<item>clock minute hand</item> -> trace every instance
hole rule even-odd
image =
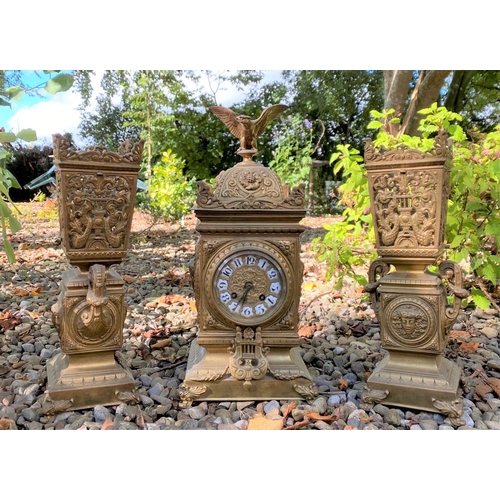
[[[249,282],[245,283],[243,294],[238,302],[238,306],[241,302],[241,306],[243,306],[250,291],[250,290],[254,288],[254,285],[251,283]]]

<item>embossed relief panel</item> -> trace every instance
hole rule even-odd
[[[442,195],[443,171],[437,169],[410,168],[386,172],[370,172],[368,176],[376,236],[377,249],[381,255],[387,254],[387,250],[391,249],[393,254],[403,256],[410,255],[412,250],[417,250],[416,255],[437,256],[444,237],[444,227],[441,222],[446,203],[443,203]]]
[[[59,195],[59,211],[62,239],[65,252],[71,262],[86,267],[96,262],[111,264],[119,262],[126,255],[132,220],[137,182],[144,141],[134,143],[124,142],[117,152],[111,152],[100,146],[90,147],[83,150],[75,150],[70,147],[66,139],[59,134],[54,134],[54,161],[56,165],[56,176]]]
[[[66,230],[64,235],[67,252],[94,250],[126,251],[126,233],[132,215],[131,206],[131,200],[136,198],[132,194],[135,187],[134,179],[125,175],[96,173],[85,173],[63,172],[62,177],[62,192],[64,207],[66,214],[65,220]]]
[[[435,147],[427,153],[401,146],[398,150],[384,151],[375,150],[371,141],[367,141],[365,156],[377,251],[382,256],[395,256],[408,257],[412,255],[422,257],[437,257],[443,242],[449,190],[449,173],[451,166],[448,160],[451,156],[446,136],[439,136],[435,142]]]
[[[382,340],[385,348],[391,348],[423,350],[439,352],[445,347],[445,331],[441,319],[445,307],[444,298],[441,294],[430,293],[417,295],[400,293],[381,293],[381,304],[380,316],[382,329]]]

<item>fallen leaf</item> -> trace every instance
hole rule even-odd
[[[344,391],[348,388],[348,383],[345,379],[341,378],[340,378],[337,386],[339,390]]]
[[[269,419],[262,415],[263,414],[257,413],[253,418],[248,421],[248,430],[283,430],[283,421],[281,418],[277,419]]]
[[[298,333],[299,337],[309,337],[313,336],[316,327],[307,325],[300,328],[299,327]]]
[[[137,279],[138,278],[127,275],[122,275],[121,278],[127,283],[132,283],[136,281]]]
[[[344,428],[344,430],[357,430],[359,429],[350,425],[346,425]]]
[[[489,378],[489,385],[493,387],[493,389],[500,398],[500,379],[494,378]]]
[[[146,338],[152,338],[157,337],[168,336],[170,333],[170,329],[169,327],[166,327],[162,328],[140,332],[138,333],[142,333]]]
[[[186,301],[186,297],[178,294],[174,294],[166,296],[166,302],[167,304],[171,304],[178,303],[178,302],[183,303]]]
[[[292,410],[296,408],[297,407],[297,403],[295,401],[291,401],[286,408],[284,412],[283,419],[284,423],[290,414],[291,414]]]
[[[306,290],[311,290],[316,287],[317,287],[316,283],[312,282],[311,282],[303,285],[303,289]]]
[[[477,350],[480,344],[476,342],[462,342],[459,347],[459,351],[463,353],[475,353]]]
[[[196,312],[197,310],[195,301],[190,301],[190,305],[189,306],[191,311]]]
[[[314,412],[310,412],[306,414],[306,417],[308,417],[315,420],[319,420],[327,422],[332,422],[338,420],[338,416],[330,414],[331,415],[324,415],[324,416]]]
[[[14,317],[10,311],[6,312],[8,313],[0,314],[0,327],[6,330],[12,329],[17,325],[23,322],[22,321],[19,317]]]
[[[6,418],[0,418],[0,430],[15,430],[18,428],[17,427],[14,421],[10,419]]]
[[[41,318],[40,317],[40,315],[34,312],[28,310],[26,311],[29,316],[33,319]]]
[[[285,428],[282,430],[296,430],[306,426],[310,424],[310,422],[306,417],[303,421],[297,422],[291,426]]]
[[[30,295],[30,292],[27,290],[23,288],[16,288],[12,293],[13,295],[18,296],[26,296]]]
[[[167,338],[167,339],[160,340],[151,346],[152,349],[158,349],[163,348],[168,346],[172,343],[172,339],[171,338]]]
[[[479,397],[484,399],[486,395],[487,394],[492,392],[492,387],[486,383],[486,382],[481,379],[479,379],[476,384],[475,389],[475,395]]]
[[[471,336],[467,331],[455,330],[450,330],[449,335],[449,339],[452,340],[457,340],[458,342],[462,342],[462,340],[460,339],[466,338],[470,338]]]

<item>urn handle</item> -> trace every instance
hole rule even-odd
[[[375,259],[371,264],[368,273],[368,278],[369,282],[364,288],[365,292],[369,293],[370,295],[373,310],[378,313],[380,306],[380,302],[378,290],[377,290],[380,284],[380,279],[388,273],[391,266],[381,259]]]
[[[456,320],[460,311],[462,299],[463,299],[469,296],[469,292],[463,288],[463,281],[462,270],[459,264],[453,261],[445,260],[439,266],[439,273],[444,282],[449,293],[454,296],[453,304],[446,307],[445,311],[446,323],[446,327],[450,327]]]

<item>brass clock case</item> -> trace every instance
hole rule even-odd
[[[209,299],[207,304],[213,315],[222,322],[230,325],[255,326],[265,326],[278,321],[288,310],[293,299],[294,282],[291,266],[287,258],[276,248],[264,241],[244,240],[237,243],[233,242],[225,245],[217,251],[207,264],[204,283],[206,295]]]

